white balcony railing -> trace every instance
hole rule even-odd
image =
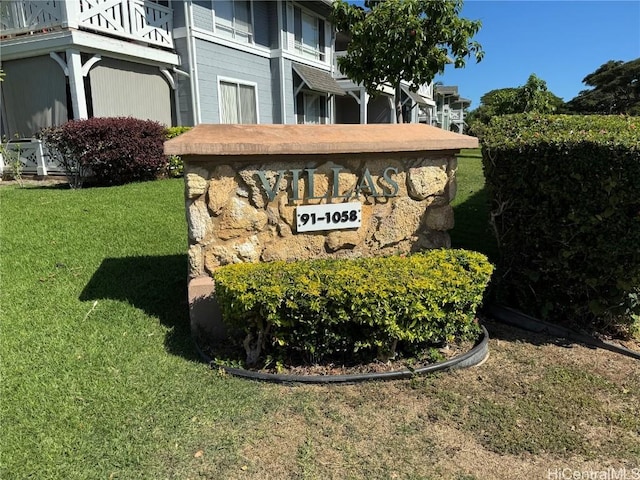
[[[173,48],[172,30],[173,26],[173,10],[148,0],[3,0],[0,3],[0,33],[3,37],[38,33],[56,28],[77,28],[105,33],[162,47]]]

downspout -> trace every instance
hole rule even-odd
[[[182,121],[180,107],[180,102],[179,97],[180,97],[177,86],[178,86],[176,81],[176,87],[174,90],[174,101],[176,112],[176,120],[179,125],[177,126],[182,126]],[[177,76],[183,76],[190,79],[189,73],[183,71],[175,67],[174,66],[173,71]]]
[[[279,56],[278,61],[279,65],[280,85],[281,124],[287,124],[286,103],[286,97],[285,99],[286,92],[285,75],[284,54],[284,48],[283,35],[289,35],[286,31],[286,25],[283,24],[283,7],[286,11],[286,4],[283,5],[283,0],[278,0],[277,4],[278,26],[278,38]]]
[[[190,75],[191,98],[193,115],[193,122],[194,126],[201,123],[200,98],[198,77],[198,73],[195,54],[196,47],[195,44],[195,40],[192,29],[193,21],[193,13],[191,0],[187,2],[184,2],[184,10],[187,33],[187,50]]]

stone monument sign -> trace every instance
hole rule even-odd
[[[317,258],[347,258],[408,253],[425,249],[451,246],[448,232],[454,224],[451,202],[456,193],[456,154],[460,149],[478,147],[477,139],[421,124],[376,125],[201,125],[165,143],[165,154],[180,155],[184,161],[186,210],[188,223],[189,295],[192,331],[196,337],[214,334],[220,323],[214,297],[215,287],[211,275],[218,267],[231,263],[246,262],[290,261]]]

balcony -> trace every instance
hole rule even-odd
[[[173,10],[148,0],[3,0],[0,4],[0,34],[3,39],[24,35],[31,35],[58,29],[73,28],[102,33],[154,46],[173,49]]]

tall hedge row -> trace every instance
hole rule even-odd
[[[495,283],[497,300],[537,316],[558,321],[568,321],[583,327],[627,332],[640,327],[640,118],[619,116],[557,116],[514,115],[494,118],[483,134],[482,145],[484,171],[491,202],[491,216],[501,252]]]

